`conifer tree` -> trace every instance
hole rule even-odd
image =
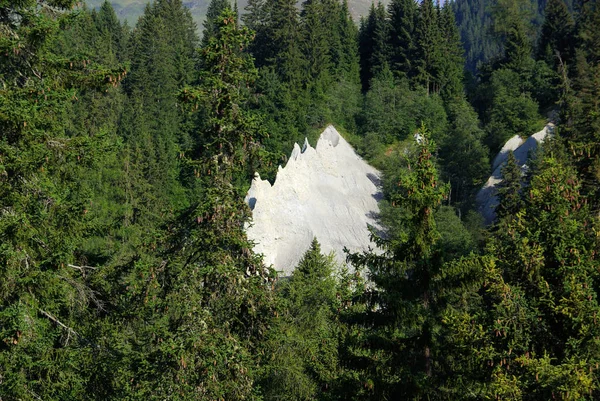
[[[415,28],[415,41],[416,45],[415,68],[415,78],[417,83],[425,87],[427,94],[434,93],[439,93],[440,88],[439,75],[442,39],[437,20],[438,16],[432,0],[423,0],[419,7],[417,20]]]
[[[360,60],[358,50],[358,30],[350,14],[347,0],[343,0],[341,10],[339,16],[339,20],[340,40],[342,48],[338,66],[338,76],[344,76],[349,82],[360,83],[360,77],[359,64]]]
[[[498,188],[498,198],[499,204],[496,210],[497,217],[500,221],[504,218],[510,218],[516,214],[520,209],[522,205],[521,198],[521,191],[522,181],[521,170],[512,151],[508,155],[505,166],[501,170],[503,179]]]
[[[390,16],[390,45],[392,49],[392,53],[390,65],[393,71],[400,73],[401,75],[408,76],[412,73],[412,60],[415,49],[414,34],[415,24],[417,13],[417,3],[413,0],[392,0],[388,6],[388,12]]]
[[[375,398],[401,399],[424,396],[436,392],[432,379],[436,375],[438,352],[443,352],[435,348],[436,341],[438,305],[434,277],[439,273],[440,265],[436,255],[436,246],[439,236],[434,217],[436,211],[447,192],[447,186],[439,183],[432,153],[434,146],[426,129],[420,128],[416,148],[405,169],[393,178],[396,183],[394,191],[388,194],[390,203],[401,209],[401,225],[403,232],[390,236],[387,242],[379,238],[378,243],[386,251],[381,255],[367,254],[350,256],[354,266],[366,266],[375,287],[370,296],[371,308],[376,306],[376,312],[369,313],[371,330],[366,329],[364,335],[370,345],[366,358],[371,365],[363,366]]]
[[[196,61],[195,50],[198,42],[195,25],[189,12],[179,0],[160,0],[147,7],[130,38],[131,56],[131,70],[123,86],[129,98],[119,130],[127,145],[125,160],[138,171],[140,180],[133,182],[130,199],[133,208],[137,208],[143,224],[151,225],[159,219],[163,213],[171,214],[175,209],[187,206],[183,186],[179,176],[178,155],[188,136],[184,119],[178,105],[177,95],[179,90],[192,82],[194,66]]]
[[[302,41],[302,55],[305,60],[306,70],[306,75],[304,81],[310,87],[317,87],[316,93],[321,92],[329,84],[330,76],[330,69],[333,63],[331,59],[330,44],[334,39],[328,31],[326,16],[327,11],[325,2],[321,0],[308,0],[303,3],[301,15],[303,36]]]
[[[441,61],[439,74],[440,92],[445,101],[452,100],[456,101],[462,98],[464,94],[463,76],[464,62],[463,49],[453,13],[450,5],[445,4],[439,13],[438,22],[442,45],[441,43],[440,55]]]
[[[300,23],[295,1],[291,0],[273,0],[269,8],[269,15],[268,42],[270,42],[271,52],[268,60],[282,80],[291,86],[301,87],[301,73],[304,63],[300,49],[301,37]]]
[[[448,113],[449,127],[449,134],[440,145],[440,156],[443,175],[451,184],[450,201],[457,205],[468,200],[474,192],[480,189],[489,173],[489,160],[488,155],[489,151],[483,144],[484,134],[475,111],[464,97],[457,101],[446,102],[446,109]]]
[[[195,169],[194,176],[200,183],[202,192],[193,205],[185,210],[167,226],[165,243],[161,244],[155,259],[140,258],[134,262],[134,274],[125,277],[133,317],[126,322],[139,347],[134,353],[126,352],[124,356],[130,367],[115,373],[115,382],[122,386],[121,390],[139,397],[169,397],[174,394],[186,399],[259,399],[255,389],[259,366],[259,350],[272,312],[269,288],[270,272],[263,266],[260,258],[251,252],[252,244],[247,240],[244,230],[250,211],[234,184],[237,176],[245,174],[250,158],[254,155],[261,132],[260,122],[248,114],[246,106],[257,73],[249,54],[244,52],[250,41],[249,30],[237,26],[235,14],[228,7],[215,21],[216,31],[202,51],[202,69],[199,86],[182,88],[179,98],[193,110],[198,106],[206,114],[196,134],[202,145],[201,152],[183,157],[189,169]]]
[[[548,63],[553,66],[558,66],[561,60],[565,63],[569,63],[573,56],[573,52],[575,24],[572,16],[563,0],[548,0],[544,13],[544,22],[541,29],[541,33],[538,45],[538,56],[545,58]]]
[[[600,203],[598,184],[600,177],[600,164],[598,156],[600,152],[600,101],[600,51],[598,47],[600,43],[600,35],[596,27],[600,20],[600,8],[591,2],[581,5],[578,21],[578,31],[579,45],[576,51],[575,70],[575,76],[571,85],[567,76],[564,83],[566,91],[566,109],[564,113],[565,120],[569,122],[565,130],[569,139],[572,153],[576,159],[578,170],[582,174],[583,192],[590,197],[594,210],[598,210]]]
[[[388,45],[389,24],[385,7],[380,2],[376,7],[373,2],[367,18],[361,21],[359,36],[360,70],[362,87],[364,92],[368,89],[370,84],[370,80],[378,73],[385,69],[388,64],[390,55],[390,49]]]
[[[202,47],[206,46],[210,40],[210,38],[216,34],[217,27],[214,22],[221,14],[226,8],[231,8],[231,4],[230,0],[211,0],[208,7],[202,35]]]
[[[533,61],[531,57],[532,53],[532,44],[529,33],[531,28],[532,2],[528,1],[504,0],[495,0],[492,9],[492,14],[494,18],[494,32],[504,44],[504,57],[502,61],[503,65],[523,75],[528,73],[532,68]]]
[[[564,148],[555,143],[550,146],[537,166],[521,208],[513,216],[504,229],[496,231],[483,256],[475,256],[457,263],[456,270],[469,270],[473,273],[470,287],[470,305],[458,303],[448,311],[444,319],[447,325],[448,351],[462,361],[461,365],[471,370],[459,371],[453,379],[457,393],[475,392],[489,398],[517,398],[527,400],[558,398],[569,400],[598,398],[595,364],[600,355],[596,338],[598,309],[596,280],[598,275],[597,238],[592,234],[598,221],[591,216],[587,201],[581,193],[581,182],[575,169],[569,162]]]
[[[278,315],[267,340],[272,353],[272,360],[266,368],[265,376],[261,382],[266,399],[325,399],[336,398],[339,390],[336,386],[340,369],[338,353],[340,325],[336,318],[340,305],[338,298],[338,286],[334,277],[335,264],[332,255],[324,256],[316,237],[294,271],[292,277],[280,284],[276,291],[280,302]]]
[[[106,47],[98,50],[97,53],[105,57],[103,64],[109,65],[108,61],[112,59],[112,65],[116,64],[115,62],[123,63],[127,58],[127,32],[123,29],[111,4],[106,0],[97,12],[93,14],[94,25],[99,32],[102,41]]]
[[[75,2],[10,1],[0,4],[0,180],[0,339],[0,399],[86,399],[95,354],[98,350],[93,343],[95,321],[102,317],[103,302],[88,280],[95,267],[90,267],[80,252],[84,241],[91,236],[92,228],[86,215],[90,205],[90,187],[80,179],[89,168],[101,162],[111,150],[102,140],[86,132],[69,130],[69,110],[84,89],[104,90],[123,79],[124,71],[120,68],[107,68],[92,62],[83,54],[67,57],[57,52],[55,46],[61,32],[73,23],[75,17],[71,11]]]
[[[254,32],[255,36],[250,46],[250,51],[254,57],[256,66],[259,68],[263,66],[268,58],[268,30],[269,2],[266,0],[249,0],[244,10],[246,11],[241,18],[243,22],[248,28]]]

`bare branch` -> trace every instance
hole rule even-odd
[[[97,270],[97,268],[96,267],[88,266],[80,266],[69,264],[67,266],[72,268],[77,269],[83,272],[85,272],[86,269],[91,270]]]
[[[78,333],[76,332],[71,328],[67,326],[49,313],[39,308],[39,312],[44,316],[65,330],[66,330],[69,336],[72,334],[75,336],[78,336]]]

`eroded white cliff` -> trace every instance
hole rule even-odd
[[[486,183],[478,193],[476,199],[480,212],[484,218],[486,224],[491,224],[496,217],[495,210],[498,205],[497,189],[502,180],[502,175],[501,171],[505,164],[510,151],[512,151],[523,173],[527,171],[527,160],[531,152],[537,148],[554,130],[554,124],[550,123],[541,131],[536,133],[525,140],[517,135],[508,140],[495,158],[492,164],[492,174]]]
[[[321,135],[314,149],[306,140],[302,148],[296,143],[285,168],[280,166],[273,186],[257,174],[245,199],[253,211],[253,222],[247,228],[248,237],[256,243],[255,252],[264,254],[266,265],[272,265],[284,275],[290,275],[315,236],[318,240],[324,253],[335,252],[336,258],[341,263],[345,261],[344,246],[353,251],[361,251],[376,246],[369,239],[368,224],[377,227],[378,201],[381,196],[379,186],[379,172],[359,157],[333,126],[328,126]]]

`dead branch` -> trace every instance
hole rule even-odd
[[[40,313],[51,321],[65,330],[66,330],[69,336],[72,334],[76,337],[78,336],[78,333],[76,332],[71,328],[67,326],[49,313],[41,309],[38,309]]]

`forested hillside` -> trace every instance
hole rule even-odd
[[[149,1],[143,0],[113,0],[110,2],[119,19],[123,22],[127,21],[130,25],[134,25],[138,19],[143,13],[145,8]],[[193,20],[199,25],[203,24],[209,11],[210,0],[189,0],[183,2],[184,7],[190,10]],[[371,0],[348,0],[348,6],[351,16],[357,21],[361,16],[365,16],[368,12]],[[252,0],[233,0],[227,3],[233,8],[237,7],[242,14]],[[104,0],[89,0],[85,3],[91,8],[98,9],[102,4]],[[382,4],[387,4],[390,0],[381,0]],[[302,1],[296,1],[297,6],[301,7]]]
[[[504,41],[499,39],[497,33],[502,31],[503,17],[500,22],[497,18],[493,18],[493,14],[504,8],[506,9],[518,5],[518,12],[522,18],[526,18],[530,23],[528,34],[533,42],[537,42],[541,33],[541,27],[545,18],[545,11],[548,0],[525,0],[516,2],[508,1],[482,0],[454,0],[451,5],[455,13],[465,51],[466,63],[467,70],[474,73],[479,62],[487,62],[501,54]],[[563,0],[571,13],[583,3],[577,0]]]
[[[431,0],[391,0],[389,5],[373,4],[357,28],[346,0],[307,0],[298,8],[295,0],[249,0],[243,16],[223,0],[211,0],[203,27],[198,27],[181,0],[158,0],[148,5],[136,24],[122,24],[108,1],[92,11],[71,0],[6,0],[0,3],[0,400],[123,400],[170,399],[193,400],[594,400],[600,398],[600,261],[600,154],[600,8],[595,0],[549,0],[534,16],[517,0],[436,4]],[[314,138],[329,122],[335,125],[367,160],[383,172],[380,219],[385,231],[373,236],[382,251],[346,255],[352,269],[336,265],[334,256],[323,255],[317,237],[289,278],[282,278],[254,252],[243,228],[251,222],[251,211],[243,200],[256,170],[272,180],[295,142]],[[504,168],[496,220],[486,228],[474,208],[474,196],[490,172],[490,161],[509,137],[539,132],[552,114],[558,128],[531,158],[524,174],[510,154]],[[490,37],[477,33],[491,25]],[[460,36],[473,31],[470,43]]]

